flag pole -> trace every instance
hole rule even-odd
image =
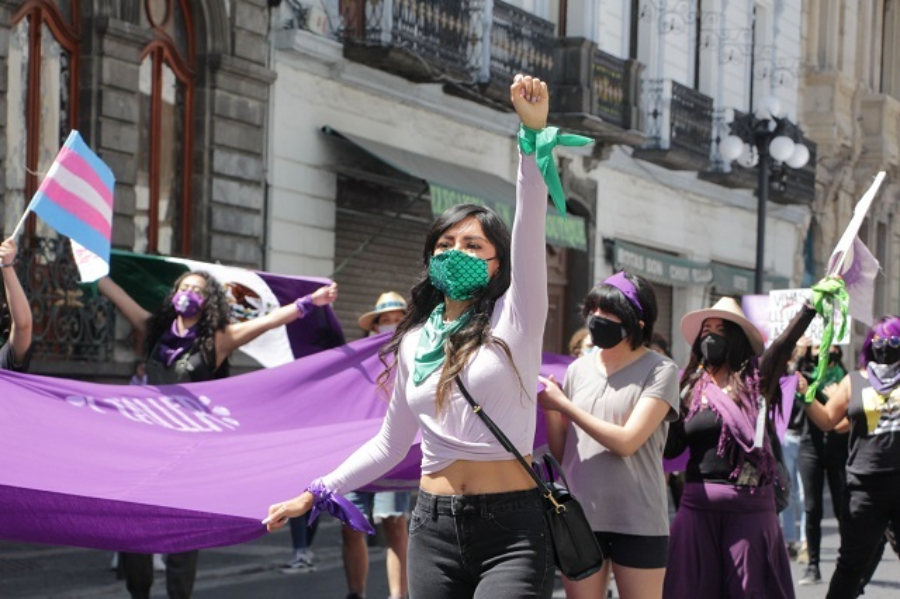
[[[19,221],[10,237],[11,239],[16,240],[24,225],[27,218],[31,212],[30,203]]]

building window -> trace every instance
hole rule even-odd
[[[193,24],[188,0],[145,0],[141,18],[142,26],[153,31],[154,38],[143,51],[139,77],[140,108],[138,166],[136,185],[135,251],[171,255],[188,255],[191,250],[191,157],[193,146],[193,130],[192,123],[195,73]]]
[[[4,219],[7,230],[11,230],[23,213],[27,202],[37,190],[42,173],[47,171],[77,119],[78,9],[76,0],[29,0],[12,16],[9,42],[7,95],[7,141],[5,165],[6,183],[6,212]],[[26,230],[27,235],[35,234],[37,225],[35,217],[30,217]],[[42,229],[47,225],[41,224],[39,233],[51,233]]]

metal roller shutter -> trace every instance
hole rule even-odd
[[[673,344],[672,330],[673,312],[673,287],[657,283],[652,283],[656,293],[658,312],[656,323],[654,329],[655,334],[661,335],[668,341],[670,348]]]
[[[358,327],[357,320],[360,315],[372,310],[379,295],[387,291],[395,291],[407,299],[411,288],[421,272],[420,262],[423,242],[432,220],[430,203],[426,201],[413,201],[411,196],[382,186],[347,178],[339,178],[338,184],[335,251],[335,268],[348,261],[333,278],[339,284],[339,297],[334,307],[348,342],[366,336]]]

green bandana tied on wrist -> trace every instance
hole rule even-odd
[[[414,361],[413,384],[418,386],[443,365],[445,358],[445,341],[464,327],[471,318],[471,311],[467,310],[457,319],[448,323],[444,322],[445,305],[441,302],[432,312],[421,331]]]
[[[558,145],[567,146],[582,146],[593,143],[593,139],[581,135],[560,133],[558,127],[547,127],[539,131],[528,128],[522,125],[519,130],[518,137],[519,147],[524,155],[535,154],[535,159],[555,206],[562,215],[566,215],[566,199],[552,153],[554,147]]]
[[[843,338],[846,331],[849,300],[844,281],[837,277],[828,277],[812,286],[812,303],[817,313],[823,317],[824,327],[819,352],[818,363],[814,372],[813,380],[808,387],[804,402],[809,404],[815,401],[816,393],[823,381],[829,362],[829,348],[834,340]],[[840,331],[835,336],[835,323],[834,314],[836,308],[842,317]]]

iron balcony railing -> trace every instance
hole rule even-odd
[[[87,286],[80,285],[80,278],[72,256],[68,239],[63,237],[35,237],[20,247],[16,270],[28,296],[33,318],[33,361],[77,361],[99,363],[112,361],[114,347],[115,311],[111,303]]]
[[[670,161],[674,163],[681,162],[680,168],[688,168],[698,170],[706,167],[710,159],[713,122],[713,102],[712,98],[672,80],[647,80],[645,84],[647,134],[652,140],[648,150],[666,150],[677,155],[671,157]]]
[[[593,54],[593,61],[591,73],[591,79],[594,103],[592,113],[607,122],[624,129],[630,128],[629,108],[631,100],[628,90],[628,61],[611,55],[597,48]]]
[[[555,33],[553,24],[530,13],[500,0],[494,0],[490,31],[490,69],[489,74],[491,82],[506,88],[507,100],[509,84],[517,73],[527,73],[549,82],[555,47]]]
[[[400,74],[416,79],[438,79],[447,76],[471,79],[473,72],[477,67],[483,30],[481,20],[482,0],[342,0],[339,4],[340,24],[337,35],[347,44],[363,46],[367,48],[389,48],[403,50],[407,56],[391,56],[380,58],[383,64],[375,65],[386,70],[399,70]],[[365,60],[379,60],[379,56],[370,53],[368,57],[360,56],[353,58]]]

